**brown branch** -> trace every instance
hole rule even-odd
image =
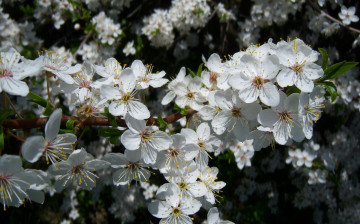
[[[337,23],[341,26],[349,30],[360,34],[360,30],[346,25],[341,21],[333,17],[324,11],[319,8],[313,1],[309,0],[307,0],[307,1],[311,7],[325,17],[333,22]]]
[[[33,128],[44,127],[49,117],[43,117],[45,118],[25,119],[20,120],[14,119],[3,120],[2,126],[7,129],[29,129]],[[65,125],[68,120],[75,120],[79,122],[79,128],[83,126],[111,126],[108,118],[96,117],[91,117],[84,120],[78,117],[73,116],[63,115],[61,121],[61,125]],[[168,123],[172,123],[180,119],[185,116],[177,112],[163,119]],[[124,119],[117,117],[116,121],[119,126],[123,127],[127,127]],[[149,118],[147,121],[147,125],[157,125],[157,119],[153,118]],[[187,115],[193,115],[198,111],[191,109],[187,109]]]

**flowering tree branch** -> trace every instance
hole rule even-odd
[[[326,18],[332,21],[333,22],[337,23],[341,26],[353,32],[360,34],[360,30],[346,25],[341,21],[333,17],[326,12],[320,9],[315,3],[310,0],[307,0],[307,1],[312,8],[316,11],[318,12]]]
[[[49,118],[47,117],[43,117],[45,118],[25,119],[20,120],[16,119],[9,119],[4,121],[2,125],[5,129],[28,129],[40,127],[44,127]],[[91,117],[84,119],[74,116],[62,115],[61,124],[65,125],[67,121],[71,120],[75,120],[79,122],[76,128],[80,128],[84,126],[111,126],[110,122],[108,118],[98,117]],[[163,119],[168,123],[172,123],[180,119],[185,116],[177,112]],[[119,126],[123,127],[127,127],[124,120],[117,117],[116,121]],[[157,124],[158,120],[154,118],[150,118],[146,121],[148,125],[154,124],[155,125]],[[198,111],[191,109],[187,109],[187,116],[191,116]]]

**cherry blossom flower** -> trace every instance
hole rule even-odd
[[[138,120],[134,118],[129,115],[125,116],[125,121],[129,129],[124,132],[121,136],[121,142],[125,147],[126,149],[131,150],[135,150],[139,149],[141,152],[141,157],[145,163],[149,164],[153,164],[156,162],[157,156],[158,151],[160,151],[168,149],[172,142],[172,140],[165,132],[159,131],[157,126],[146,126],[146,122],[143,120]]]
[[[55,168],[54,163],[50,168],[50,172],[54,175],[59,175],[56,179],[55,188],[58,192],[65,188],[71,185],[78,186],[86,190],[91,190],[96,185],[96,181],[99,177],[94,174],[93,172],[107,167],[111,164],[109,162],[96,159],[93,159],[91,155],[87,153],[84,149],[77,149],[71,153],[67,160],[60,162]]]
[[[290,42],[281,41],[277,45],[276,54],[279,58],[279,61],[282,66],[276,80],[281,87],[291,86],[294,85],[304,92],[310,92],[313,90],[314,86],[313,80],[320,78],[324,73],[323,69],[318,65],[314,63],[318,58],[319,52],[314,51],[301,40],[300,39],[296,39]]]
[[[354,6],[348,8],[344,6],[341,7],[341,12],[338,14],[340,18],[345,25],[350,25],[351,22],[357,22],[359,21],[359,17],[355,15],[356,9]]]
[[[212,207],[208,212],[207,216],[207,220],[202,224],[234,224],[234,223],[230,221],[222,220],[220,219],[219,212],[217,207]]]
[[[136,81],[135,76],[133,72],[129,67],[121,72],[121,75],[117,81],[117,86],[103,85],[100,89],[100,94],[108,100],[112,101],[109,106],[109,111],[112,115],[117,116],[121,116],[125,117],[125,115],[129,113],[133,117],[137,119],[146,119],[150,117],[150,113],[148,109],[144,104],[140,102],[134,97],[135,93]]]
[[[239,90],[239,98],[245,102],[250,103],[255,102],[259,98],[265,105],[270,106],[276,106],[279,104],[280,98],[277,88],[270,80],[275,78],[279,70],[279,64],[277,56],[273,55],[268,55],[261,61],[249,55],[244,55],[241,59],[242,65],[240,74],[232,75],[229,79],[229,83],[234,89]]]
[[[139,60],[135,60],[131,65],[131,69],[132,69],[138,82],[138,88],[141,89],[146,89],[150,86],[154,88],[158,88],[166,84],[169,80],[164,78],[163,77],[167,74],[163,71],[155,73],[152,73],[152,66],[147,65],[147,67],[145,67],[143,63]]]
[[[201,204],[198,200],[193,200],[190,198],[185,197],[185,198],[181,197],[180,188],[175,184],[170,184],[166,191],[160,191],[157,195],[158,200],[154,200],[148,205],[148,209],[151,214],[156,217],[161,219],[159,223],[163,223],[170,224],[176,223],[193,224],[192,219],[188,216],[194,214],[200,210]]]
[[[47,163],[51,162],[53,164],[66,159],[68,155],[72,152],[73,146],[77,139],[76,135],[70,133],[64,134],[58,134],[60,127],[62,115],[62,109],[57,109],[52,113],[47,122],[45,128],[45,138],[42,136],[36,136],[28,137],[22,146],[22,157],[29,162],[33,163],[37,161],[41,156],[45,156]]]
[[[126,184],[130,186],[130,184],[133,180],[141,182],[149,181],[148,180],[151,174],[151,172],[144,167],[149,166],[141,161],[141,150],[125,150],[125,154],[119,153],[108,153],[104,156],[104,160],[110,162],[112,168],[118,169],[113,175],[113,183],[117,186],[122,185],[126,185]]]

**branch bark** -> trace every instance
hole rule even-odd
[[[44,127],[49,117],[43,117],[45,118],[25,119],[20,120],[16,119],[12,119],[4,120],[2,126],[6,129],[29,129],[33,128]],[[63,115],[61,121],[61,125],[65,125],[68,120],[75,120],[79,122],[80,126],[111,126],[108,118],[98,117],[91,117],[84,120],[78,117],[74,116]],[[177,112],[163,119],[168,123],[172,123],[180,119],[185,116]],[[117,117],[116,121],[119,126],[123,127],[127,127],[124,119]],[[147,121],[147,125],[156,125],[158,121],[154,118],[149,118]],[[198,111],[191,109],[187,109],[187,116],[191,116]]]

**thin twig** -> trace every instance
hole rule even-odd
[[[3,108],[6,109],[7,109],[6,99],[5,92],[3,92]]]
[[[346,25],[341,21],[333,17],[329,14],[321,9],[316,5],[315,5],[313,1],[309,0],[307,0],[307,1],[312,8],[328,19],[334,22],[339,24],[341,26],[349,30],[357,33],[360,34],[360,30]]]
[[[50,103],[51,105],[52,103],[49,87],[50,88],[49,86],[50,84],[49,80],[50,76],[49,74],[48,74],[46,74],[46,80],[47,92],[48,100]]]
[[[7,133],[11,136],[20,141],[24,142],[26,140],[14,134],[13,134],[9,129]]]
[[[79,137],[75,143],[74,145],[74,149],[75,149],[80,140],[83,136],[85,132],[87,129],[87,127],[85,127],[82,131]]]
[[[4,95],[9,103],[13,110],[17,115],[20,119],[24,119],[22,117],[18,112],[13,104],[11,100],[5,91],[4,93],[3,91]]]
[[[77,56],[79,51],[88,40],[91,36],[93,33],[93,31],[92,31],[88,33],[80,44],[78,48],[74,54],[73,53],[73,58],[77,59],[76,58]]]

